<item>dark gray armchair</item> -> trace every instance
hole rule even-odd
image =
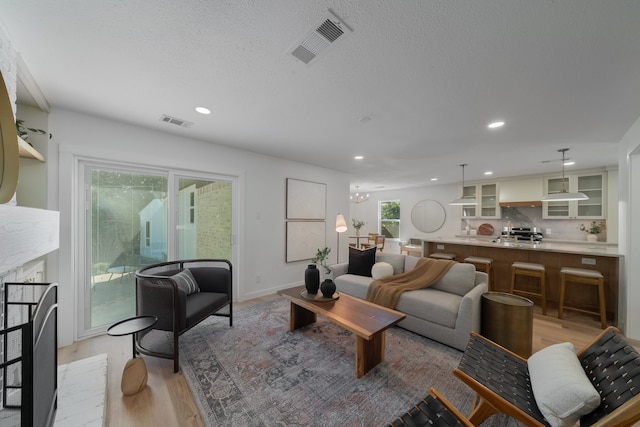
[[[179,336],[211,315],[229,317],[229,325],[232,326],[232,264],[226,259],[196,259],[171,261],[147,266],[136,271],[136,307],[137,315],[154,315],[158,317],[158,321],[152,328],[136,334],[136,351],[142,354],[174,360],[174,373],[179,371]],[[187,269],[197,284],[199,291],[189,294],[179,287],[180,280],[173,275]]]

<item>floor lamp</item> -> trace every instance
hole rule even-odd
[[[339,256],[339,237],[340,233],[346,232],[348,228],[344,217],[341,213],[339,213],[336,218],[336,222],[337,242],[337,262],[335,263],[340,263]]]

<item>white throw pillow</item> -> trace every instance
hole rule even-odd
[[[378,262],[373,265],[371,272],[372,279],[380,279],[388,277],[394,274],[393,266],[391,264],[384,262]]]
[[[567,342],[550,346],[533,354],[528,360],[528,365],[533,393],[539,410],[552,427],[560,427],[573,426],[580,418],[596,409],[600,404],[600,396],[589,380],[580,363],[572,343]]]

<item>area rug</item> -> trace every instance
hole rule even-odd
[[[388,424],[425,397],[430,387],[435,387],[464,414],[470,413],[474,396],[470,389],[451,373],[458,365],[462,352],[397,327],[387,330],[385,360],[359,380],[355,376],[355,338],[351,333],[319,316],[315,324],[289,333],[289,302],[282,297],[274,300],[234,309],[233,327],[229,327],[228,318],[211,317],[180,337],[180,361],[182,371],[191,390],[205,425],[210,426],[380,426]],[[503,415],[493,415],[482,426],[517,426],[516,422]]]

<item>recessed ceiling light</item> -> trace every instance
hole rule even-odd
[[[491,171],[486,171],[485,170],[484,175],[491,175],[494,173]]]
[[[431,178],[430,181],[436,181],[439,179],[435,177],[433,178]]]
[[[365,116],[359,119],[359,121],[360,123],[365,124],[371,121],[371,117],[369,116]]]
[[[364,158],[364,156],[360,155],[356,156],[354,156],[354,159],[357,160],[363,160]]]
[[[573,161],[567,161],[562,165],[567,166],[571,166],[575,165],[575,162]]]
[[[491,129],[499,128],[505,125],[505,122],[503,121],[496,121],[491,123],[490,123],[486,126]]]
[[[195,109],[198,113],[206,115],[211,114],[211,110],[209,108],[205,107],[196,107]]]

